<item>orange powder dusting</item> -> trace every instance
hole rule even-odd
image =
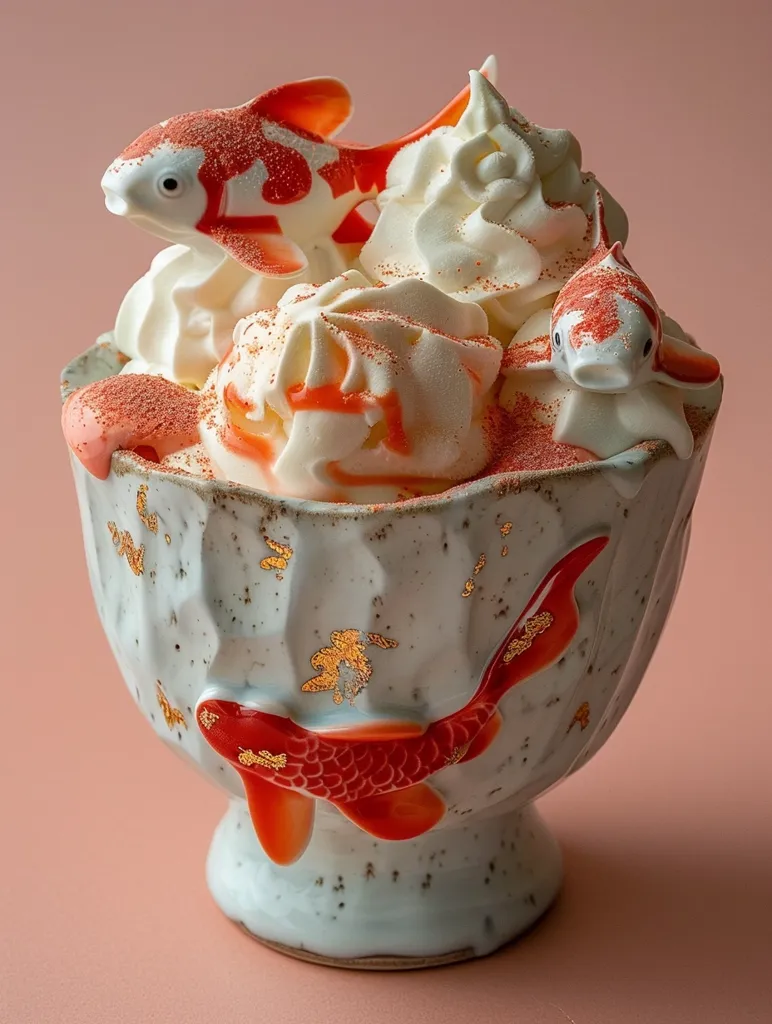
[[[490,461],[480,476],[505,473],[561,469],[596,459],[591,453],[573,446],[556,442],[552,438],[553,426],[539,417],[539,413],[543,415],[547,408],[537,401],[523,394],[518,394],[514,409],[510,411],[497,406],[491,407],[487,412],[484,425],[486,440],[490,454]]]
[[[501,367],[501,372],[506,373],[525,368],[537,362],[549,361],[551,356],[551,343],[548,335],[543,335],[528,341],[512,343],[505,349]]]
[[[126,374],[106,378],[89,385],[80,392],[76,393],[81,403],[92,411],[105,434],[112,428],[129,423],[141,440],[162,440],[172,437],[187,436],[192,439],[198,436],[199,394],[158,376]]]
[[[716,412],[697,406],[684,404],[684,415],[687,423],[696,441],[705,432],[712,422]]]

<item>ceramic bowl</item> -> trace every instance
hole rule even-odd
[[[588,463],[568,470],[484,478],[433,497],[378,507],[287,500],[226,483],[159,471],[131,453],[117,453],[109,479],[98,481],[73,462],[91,584],[104,630],[138,709],[161,739],[197,765],[230,801],[209,850],[207,878],[212,894],[224,913],[264,942],[309,960],[374,968],[421,966],[487,954],[527,929],[553,902],[562,878],[559,848],[531,802],[589,759],[613,732],[644,674],[675,596],[687,547],[691,514],[708,449],[710,427],[705,416],[691,460],[679,461],[665,444],[648,444],[620,463]],[[64,393],[121,368],[105,340],[65,369]]]

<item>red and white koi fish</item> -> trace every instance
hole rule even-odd
[[[522,369],[552,369],[559,377],[580,388],[597,392],[622,393],[631,391],[647,383],[656,382],[687,389],[708,387],[719,378],[720,368],[717,359],[690,343],[664,334],[661,312],[651,291],[627,260],[620,241],[610,245],[605,225],[602,195],[596,193],[595,244],[591,257],[567,282],[559,292],[552,311],[548,354],[534,347],[534,357]]]
[[[574,548],[549,571],[487,665],[478,688],[466,706],[448,716],[424,726],[414,722],[384,721],[330,733],[309,731],[289,719],[228,700],[205,698],[199,702],[195,714],[202,734],[215,751],[231,763],[241,777],[255,831],[267,855],[278,864],[290,864],[303,853],[312,833],[316,798],[328,800],[361,829],[378,838],[392,840],[411,839],[433,828],[445,814],[444,800],[425,780],[448,766],[476,758],[493,743],[502,722],[497,704],[512,687],[550,665],[562,655],[577,632],[579,617],[574,591],[580,577],[606,546],[609,538],[601,535]]]
[[[107,208],[169,241],[204,249],[215,243],[250,270],[273,276],[295,275],[308,265],[304,250],[322,241],[365,242],[372,227],[355,209],[383,189],[389,164],[399,149],[441,126],[455,125],[468,103],[468,86],[435,117],[411,133],[383,145],[371,146],[329,141],[350,117],[353,102],[345,85],[335,78],[319,77],[282,85],[237,108],[203,110],[170,118],[142,133],[109,167],[102,180]],[[492,76],[496,64],[491,57],[483,66],[483,72]]]
[[[144,457],[156,462],[199,441],[200,394],[159,376],[135,374],[119,374],[92,383],[72,393],[64,404],[62,412],[62,429],[69,447],[88,472],[100,479],[106,479],[110,473],[112,454],[119,450],[136,451]]]

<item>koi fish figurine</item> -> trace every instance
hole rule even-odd
[[[435,117],[411,133],[384,145],[370,146],[329,141],[350,117],[353,102],[345,85],[335,78],[321,77],[292,82],[269,91],[236,108],[203,110],[173,117],[145,131],[110,165],[102,180],[107,208],[170,242],[205,250],[215,243],[250,270],[273,277],[299,274],[309,263],[303,250],[331,237],[337,243],[365,242],[372,228],[355,208],[383,189],[389,163],[401,148],[442,126],[455,124],[468,104],[469,85]],[[482,73],[495,74],[495,60],[488,58]]]
[[[720,370],[717,359],[688,342],[664,333],[661,313],[652,293],[627,260],[620,241],[610,245],[604,219],[603,199],[599,191],[596,195],[595,242],[592,256],[565,284],[558,295],[551,313],[548,344],[542,349],[531,346],[534,358],[520,361],[521,370],[552,370],[565,382],[585,390],[610,394],[628,393],[652,382],[688,389],[708,387],[718,379]]]
[[[426,780],[445,767],[477,758],[493,743],[502,721],[497,705],[511,688],[555,662],[568,647],[578,628],[579,618],[574,591],[580,577],[607,545],[609,538],[602,535],[576,546],[549,571],[487,665],[475,694],[462,709],[424,726],[414,722],[376,722],[361,727],[323,733],[310,731],[284,717],[224,699],[201,699],[195,714],[201,733],[214,750],[232,764],[241,777],[255,831],[268,857],[278,864],[291,864],[303,853],[312,833],[316,797],[330,802],[360,828],[379,839],[398,840],[414,838],[435,826],[445,814],[445,802]]]

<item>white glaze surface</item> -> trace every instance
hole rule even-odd
[[[519,489],[494,478],[465,486],[446,496],[374,511],[281,500],[228,485],[139,470],[129,455],[118,455],[109,479],[99,482],[74,463],[90,576],[102,622],[127,684],[155,733],[238,799],[241,780],[203,741],[192,715],[205,691],[286,709],[307,728],[340,725],[377,713],[436,719],[466,703],[492,650],[499,644],[544,572],[581,539],[607,531],[612,541],[576,587],[581,619],[575,641],[557,664],[517,686],[500,703],[504,724],[492,747],[472,762],[449,766],[430,780],[449,807],[437,830],[409,843],[378,843],[322,802],[312,845],[290,869],[267,866],[246,827],[242,800],[237,799],[219,829],[209,861],[209,884],[224,911],[260,936],[295,945],[332,955],[433,955],[454,945],[484,953],[519,932],[550,902],[556,884],[557,865],[541,873],[533,916],[523,915],[522,894],[549,844],[545,838],[507,863],[508,880],[495,899],[502,909],[486,939],[484,898],[477,914],[455,913],[452,928],[428,896],[426,916],[416,921],[416,892],[428,872],[438,895],[455,888],[444,875],[467,856],[478,874],[465,876],[464,891],[479,893],[488,869],[487,852],[517,824],[515,812],[586,760],[606,740],[634,693],[656,645],[680,576],[691,514],[707,449],[705,441],[687,462],[670,455],[648,456],[645,482],[635,498],[623,499],[597,466],[521,479]],[[373,676],[354,706],[334,704],[329,693],[303,693],[312,655],[342,628],[356,628],[396,638],[399,648],[372,651]],[[115,356],[98,348],[65,371],[71,388],[106,373]],[[318,894],[308,879],[341,877],[352,891],[345,915],[332,922],[332,897]],[[398,871],[405,884],[382,895],[385,881],[367,890],[361,860]],[[259,565],[269,553],[266,536],[294,549],[281,577]],[[127,530],[135,552],[142,544],[142,575],[135,575],[107,523],[114,522],[119,544]],[[267,904],[298,899],[307,916],[270,914]],[[409,923],[382,931],[373,927],[381,907]],[[158,701],[158,680],[164,697],[184,721],[167,722]],[[137,495],[144,485],[144,519],[157,515],[157,533],[150,530],[137,511]],[[451,853],[429,873],[426,859],[441,848]],[[468,598],[461,597],[467,578],[476,584]],[[482,552],[487,564],[473,574]]]

